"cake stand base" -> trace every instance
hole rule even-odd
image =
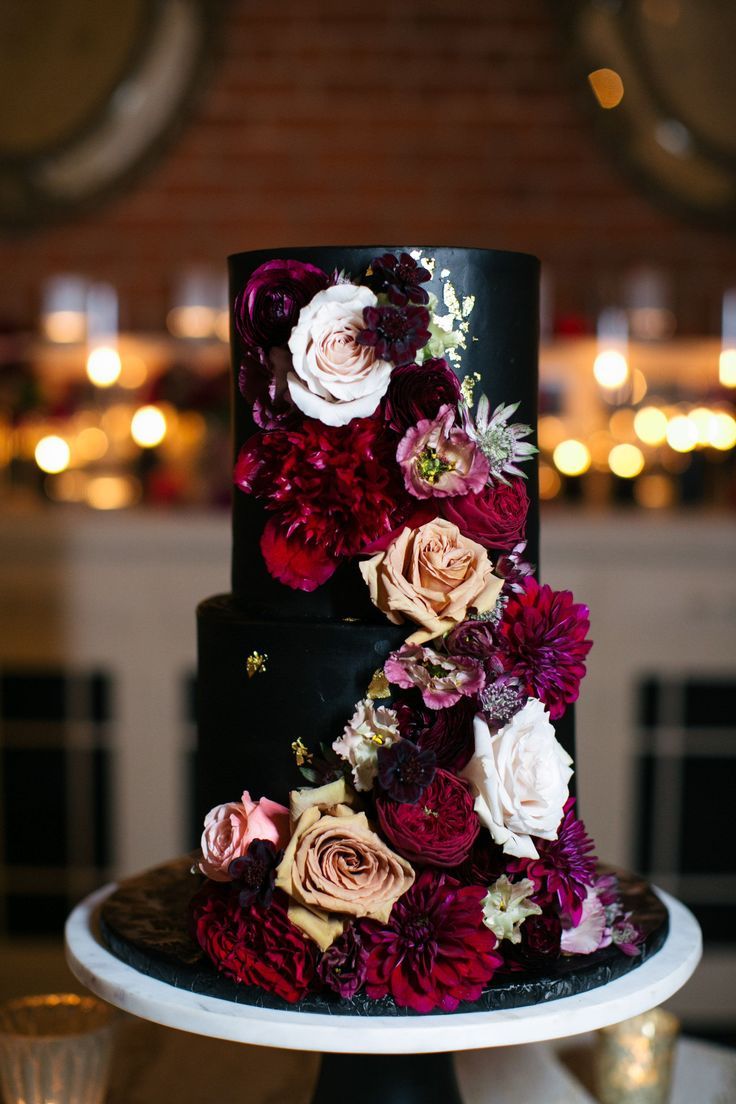
[[[347,1097],[351,1104],[427,1104],[462,1104],[454,1069],[453,1055],[448,1053],[388,1056],[328,1054],[323,1055],[320,1074],[311,1104],[344,1104]]]

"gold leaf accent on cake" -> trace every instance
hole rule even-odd
[[[268,655],[255,650],[247,657],[246,664],[246,671],[249,679],[258,674],[266,673],[267,667]]]
[[[308,749],[300,736],[291,745],[292,752],[294,753],[297,767],[301,767],[306,763],[311,763],[313,759],[313,755]]]
[[[476,372],[471,375],[466,375],[461,384],[461,393],[466,404],[471,408],[474,400],[474,391],[477,384],[481,379],[480,373]]]
[[[367,698],[372,700],[390,698],[391,694],[388,681],[382,668],[378,668],[374,673],[366,693]]]

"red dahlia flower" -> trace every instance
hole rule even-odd
[[[541,700],[548,707],[552,720],[562,716],[568,703],[577,700],[580,682],[586,672],[585,659],[593,642],[584,638],[589,628],[588,606],[575,603],[570,591],[554,591],[547,585],[540,585],[532,575],[523,580],[523,590],[511,595],[498,628],[498,639],[505,673],[519,677],[526,693]]]
[[[366,993],[375,1000],[390,994],[398,1005],[424,1013],[440,1008],[445,1011],[454,1011],[461,1001],[476,1001],[503,960],[496,950],[497,938],[483,923],[481,902],[488,890],[480,886],[462,886],[453,878],[426,869],[410,889],[394,905],[388,924],[382,927],[372,922],[364,922],[361,927],[364,942],[368,949]]]
[[[353,557],[401,522],[412,507],[395,460],[396,437],[377,417],[352,420],[347,426],[332,427],[307,418],[295,428],[279,428],[252,436],[242,448],[235,467],[234,480],[239,489],[256,496],[274,516],[267,525],[260,545],[270,574],[296,589],[313,590],[332,575],[341,557]]]

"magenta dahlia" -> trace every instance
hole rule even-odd
[[[363,940],[368,949],[366,992],[374,1000],[390,995],[398,1005],[424,1014],[438,1008],[453,1012],[461,1001],[476,1001],[503,960],[496,950],[497,938],[484,926],[481,902],[487,891],[482,886],[462,886],[453,878],[425,869],[410,889],[395,903],[388,923],[383,927],[373,922],[363,922],[362,929]]]
[[[260,544],[270,573],[288,585],[303,590],[312,590],[332,575],[342,557],[355,556],[372,542],[395,528],[410,510],[409,500],[395,459],[396,437],[379,419],[366,417],[335,428],[307,418],[295,428],[279,428],[252,436],[240,451],[233,478],[240,489],[259,498],[272,515]]]
[[[532,575],[524,579],[521,593],[511,595],[498,628],[498,638],[506,673],[518,677],[529,695],[539,698],[548,708],[552,719],[561,718],[567,705],[578,698],[579,684],[586,670],[584,661],[593,643],[585,638],[589,625],[588,607],[574,602],[570,591],[554,591],[547,585],[540,585]]]
[[[506,867],[509,872],[522,874],[534,882],[537,897],[557,900],[561,912],[568,916],[573,926],[580,922],[583,907],[589,887],[594,884],[596,872],[596,859],[593,853],[594,843],[588,835],[583,822],[576,818],[574,811],[575,799],[570,796],[565,805],[556,840],[534,839],[539,857],[535,859],[523,858],[515,860]]]
[[[374,348],[376,357],[382,360],[388,360],[398,367],[413,361],[418,350],[424,347],[430,339],[429,323],[430,319],[429,312],[423,307],[410,305],[405,307],[391,306],[365,307],[363,313],[365,328],[358,332],[356,340],[359,344]]]

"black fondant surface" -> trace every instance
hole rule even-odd
[[[305,783],[295,766],[291,743],[299,736],[313,751],[322,742],[332,744],[354,712],[355,703],[364,697],[374,671],[382,665],[390,651],[400,646],[411,627],[392,625],[385,617],[380,625],[335,621],[288,621],[249,617],[230,595],[207,599],[198,609],[198,679],[197,702],[199,740],[197,766],[197,811],[202,817],[214,805],[239,798],[243,788],[288,805],[288,791]],[[267,655],[266,671],[247,677],[246,658],[254,651]]]
[[[258,1007],[361,1016],[409,1016],[417,1014],[397,1007],[390,998],[375,1002],[361,995],[349,1001],[330,995],[311,995],[295,1006],[259,989],[243,986],[217,973],[213,965],[205,959],[189,935],[187,921],[188,903],[200,880],[190,873],[194,857],[188,855],[124,882],[102,906],[100,919],[103,936],[113,953],[136,970],[181,989]],[[571,956],[555,960],[535,974],[498,973],[478,1002],[461,1004],[456,1012],[518,1008],[585,992],[606,984],[635,968],[659,950],[668,935],[668,916],[666,908],[645,881],[628,874],[619,874],[626,905],[647,935],[640,956],[631,959],[612,946],[589,956]]]
[[[462,364],[454,369],[461,375],[479,373],[480,379],[476,393],[486,392],[492,404],[521,402],[515,419],[536,427],[537,405],[538,285],[539,263],[535,257],[525,254],[492,250],[433,247],[376,245],[343,247],[281,248],[235,254],[229,258],[231,306],[256,267],[274,258],[292,258],[314,264],[326,271],[344,270],[356,279],[362,277],[374,256],[421,248],[422,256],[436,260],[434,280],[424,286],[442,299],[440,272],[446,270],[460,300],[467,295],[475,296],[466,349],[462,351]],[[355,562],[342,566],[330,580],[311,594],[292,590],[273,580],[264,566],[258,542],[266,519],[262,505],[250,496],[234,490],[233,507],[232,590],[253,613],[278,618],[324,618],[353,616],[380,623],[382,615],[372,608]],[[234,438],[235,455],[255,429],[248,404],[237,389],[242,352],[234,325],[232,331]],[[532,461],[524,465],[532,502],[528,522],[529,559],[538,563],[538,506],[536,464]]]

